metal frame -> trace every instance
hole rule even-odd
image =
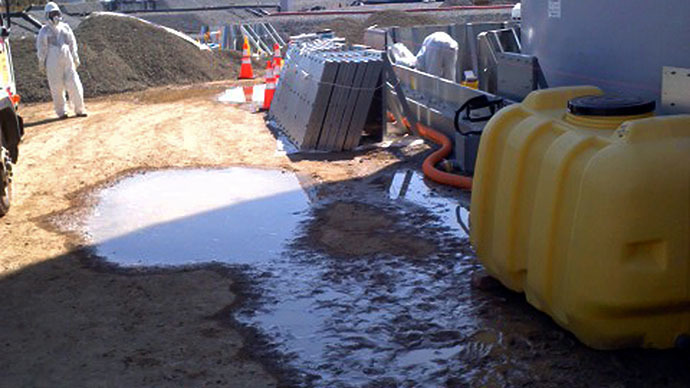
[[[217,28],[206,26],[201,27],[201,35],[203,36],[205,32],[210,30],[221,31],[221,35],[218,42],[221,50],[228,50],[241,51],[245,37],[247,37],[250,46],[254,52],[260,55],[272,57],[274,53],[273,48],[274,44],[278,44],[282,51],[286,46],[286,43],[270,23],[257,23],[251,24],[226,25]]]
[[[521,45],[520,40],[516,32],[513,28],[503,28],[505,29],[492,30],[483,32],[477,35],[477,59],[479,66],[478,76],[480,89],[484,90],[490,93],[497,93],[497,78],[498,54],[510,52],[517,53],[521,53]]]
[[[454,123],[456,111],[463,103],[472,98],[484,95],[488,97],[494,97],[490,94],[479,90],[469,88],[448,80],[417,70],[393,64],[391,66],[399,81],[410,107],[412,113],[415,119],[424,124],[442,132],[452,138],[456,132]],[[401,108],[394,103],[398,98],[393,84],[387,82],[387,107],[400,119]],[[481,131],[485,123],[467,123],[468,131]]]

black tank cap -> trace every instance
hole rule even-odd
[[[645,100],[640,98],[615,96],[600,95],[598,96],[585,96],[576,98],[568,101],[568,111],[572,114],[582,116],[632,116],[646,114],[655,111],[656,104],[654,100]]]

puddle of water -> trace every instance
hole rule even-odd
[[[365,386],[375,380],[385,381],[384,386],[442,386],[449,368],[460,369],[465,364],[458,354],[471,354],[476,345],[472,335],[481,325],[476,318],[477,306],[471,305],[467,280],[473,265],[450,245],[441,244],[437,252],[419,261],[398,257],[382,252],[374,257],[353,257],[343,260],[333,258],[324,253],[294,251],[287,254],[282,260],[257,266],[257,272],[270,271],[275,275],[261,284],[269,301],[260,311],[249,310],[238,313],[239,321],[259,328],[271,338],[280,351],[293,356],[293,365],[305,374],[318,377],[313,385],[319,387],[336,387]],[[419,211],[418,206],[437,215],[439,220],[426,225],[458,230],[455,213],[459,198],[443,196],[426,185],[420,173],[405,171],[396,175],[388,191],[389,197],[402,214]],[[420,239],[425,228],[409,225],[419,231]],[[458,240],[457,234],[447,234],[447,239]]]
[[[448,359],[452,356],[458,354],[464,348],[461,346],[454,346],[454,347],[434,349],[432,348],[418,349],[410,351],[405,354],[396,358],[399,366],[404,368],[407,367],[412,367],[431,361]]]
[[[517,306],[471,288],[469,279],[479,266],[457,242],[459,237],[443,231],[457,229],[455,206],[464,200],[458,194],[428,187],[420,173],[405,171],[396,174],[388,191],[390,199],[366,197],[367,204],[404,217],[402,228],[413,230],[415,237],[431,240],[438,250],[420,259],[400,257],[384,252],[366,256],[335,257],[300,242],[288,250],[282,245],[301,229],[298,224],[307,217],[310,202],[293,173],[237,168],[224,170],[180,170],[145,173],[124,180],[99,194],[99,204],[88,220],[88,230],[101,256],[124,265],[174,265],[213,261],[250,264],[261,292],[261,302],[235,313],[239,321],[255,327],[271,339],[277,349],[287,355],[304,380],[317,387],[387,386],[522,386],[535,384],[534,375],[557,377],[583,366],[578,359],[563,358],[573,346],[570,338],[559,331],[549,333],[549,324],[533,324],[534,316]],[[420,212],[420,206],[440,217],[420,225],[410,215]],[[598,353],[583,353],[594,358]]]
[[[468,205],[468,199],[465,194],[461,194],[459,190],[456,190],[457,197],[447,197],[433,190],[425,181],[422,173],[412,170],[398,171],[394,176],[389,189],[389,198],[395,200],[407,200],[425,208],[432,213],[436,215],[441,219],[443,223],[456,230],[460,237],[468,237],[469,214]],[[460,214],[461,225],[458,221],[458,210]],[[462,202],[466,206],[459,206]]]
[[[318,376],[315,386],[362,386],[376,379],[387,379],[401,384],[434,385],[443,383],[443,375],[449,366],[462,367],[462,354],[474,354],[472,335],[479,325],[467,297],[467,277],[471,266],[450,243],[422,260],[409,260],[382,252],[374,256],[340,260],[309,248],[285,250],[286,239],[293,241],[300,222],[306,218],[311,205],[295,174],[258,169],[232,168],[224,170],[174,170],[150,172],[127,178],[100,193],[97,206],[87,221],[87,229],[99,255],[124,266],[180,265],[213,261],[251,265],[256,274],[271,273],[261,277],[262,303],[259,308],[251,306],[236,314],[240,321],[258,328],[273,340],[279,351],[292,357],[293,366],[311,376]],[[426,186],[421,175],[414,172],[404,172],[396,175],[389,190],[395,208],[402,213],[419,212],[419,205],[440,216],[437,226],[455,227],[454,209],[457,199],[443,197]],[[424,228],[418,232],[421,239]]]
[[[284,242],[290,238],[309,206],[308,198],[294,174],[279,171],[241,168],[231,168],[223,170],[173,170],[150,172],[127,178],[100,193],[97,206],[86,222],[86,232],[96,246],[97,254],[121,265],[129,266],[144,265],[180,265],[213,261],[244,264],[270,260],[280,255]]]
[[[450,366],[461,367],[462,361],[457,355],[474,346],[470,337],[479,325],[474,316],[476,308],[469,306],[469,299],[457,296],[468,293],[462,278],[467,276],[469,266],[467,262],[459,261],[453,266],[442,269],[437,265],[428,265],[383,255],[375,258],[334,262],[331,257],[318,255],[305,259],[299,258],[297,252],[294,257],[259,266],[259,271],[271,271],[275,275],[264,284],[265,296],[271,301],[260,310],[248,310],[239,313],[238,319],[242,322],[258,327],[272,339],[280,351],[293,356],[293,365],[303,372],[317,377],[316,387],[363,386],[375,379],[390,379],[398,384],[414,382],[413,386],[438,386],[443,383],[443,372]]]
[[[258,105],[263,104],[265,89],[265,84],[251,86],[230,88],[218,96],[217,100],[222,103],[237,104],[253,103]]]

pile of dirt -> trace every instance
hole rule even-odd
[[[75,32],[79,46],[79,52],[82,65],[78,70],[83,84],[86,97],[91,97],[144,89],[149,87],[176,84],[184,84],[234,78],[237,74],[240,62],[240,54],[233,52],[212,52],[199,50],[196,46],[162,29],[135,19],[108,15],[93,15],[83,21]],[[12,41],[13,58],[18,90],[24,101],[31,102],[51,100],[45,75],[38,71],[34,39],[18,39]]]
[[[337,18],[324,23],[319,27],[322,29],[330,29],[334,31],[337,36],[346,38],[349,43],[358,44],[363,43],[363,38],[365,30],[369,27],[375,25],[379,27],[389,27],[393,26],[406,27],[420,25],[430,25],[444,23],[435,17],[429,15],[413,14],[397,10],[387,10],[374,13],[363,21],[357,21],[350,18]]]
[[[329,254],[339,257],[357,257],[376,254],[384,252],[399,256],[414,258],[426,258],[434,252],[434,245],[425,239],[409,233],[397,225],[400,220],[379,208],[362,203],[346,202],[338,202],[328,207],[317,210],[315,220],[310,224],[305,241],[312,246],[319,247]]]

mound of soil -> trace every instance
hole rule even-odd
[[[144,89],[149,87],[176,84],[184,84],[234,78],[237,74],[240,62],[240,54],[233,52],[216,52],[202,51],[192,44],[164,30],[135,19],[106,15],[95,15],[84,20],[75,32],[79,46],[79,53],[82,64],[78,70],[83,84],[86,98],[103,95]],[[31,102],[51,100],[45,75],[39,73],[34,39],[17,39],[12,41],[12,50],[18,90],[24,101]]]
[[[420,25],[430,25],[442,23],[439,19],[429,15],[413,14],[397,10],[388,10],[374,13],[363,21],[357,21],[350,18],[337,18],[322,24],[320,28],[327,28],[333,30],[337,36],[346,38],[349,43],[360,44],[363,42],[364,31],[369,27],[375,25],[382,27],[389,27],[393,26],[406,27]]]
[[[399,256],[414,258],[426,258],[434,252],[434,245],[425,239],[407,232],[396,225],[397,219],[390,214],[375,207],[362,203],[338,202],[330,206],[316,211],[317,216],[308,229],[306,240],[313,246],[319,247],[333,256],[342,257],[355,257],[371,255],[384,252]]]

